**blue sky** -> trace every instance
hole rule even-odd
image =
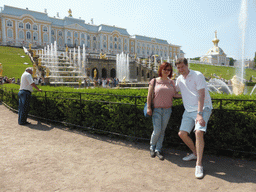
[[[199,57],[205,54],[213,45],[212,41],[214,38],[214,31],[217,30],[219,42],[219,45],[228,56],[237,59],[241,59],[242,45],[242,34],[238,23],[242,0],[89,0],[74,0],[70,1],[66,0],[49,0],[39,1],[25,0],[21,1],[17,0],[1,0],[0,7],[7,5],[22,8],[28,7],[30,10],[42,12],[47,9],[48,16],[53,17],[59,12],[60,19],[68,15],[68,10],[71,9],[74,18],[80,17],[88,23],[93,19],[95,25],[105,24],[110,25],[114,25],[118,27],[126,28],[130,35],[144,35],[150,37],[154,37],[166,40],[170,43],[182,46],[182,50],[186,53],[185,57],[191,58],[195,57]],[[256,0],[247,0],[247,22],[245,34],[245,58],[253,59],[256,51]]]

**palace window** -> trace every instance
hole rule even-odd
[[[30,23],[27,23],[26,25],[26,29],[31,29],[31,27]]]
[[[28,31],[26,34],[26,38],[29,39],[31,39],[31,33]]]
[[[37,41],[38,39],[38,35],[35,31],[33,34],[33,40]]]
[[[131,43],[132,47],[134,44],[133,40]]]
[[[81,46],[83,46],[85,43],[83,39],[81,42]]]
[[[24,32],[23,31],[19,31],[19,39],[24,39]]]
[[[68,38],[69,37],[71,37],[71,32],[69,30],[67,33]]]
[[[94,35],[93,40],[96,41],[96,37]]]
[[[78,41],[79,40],[75,39],[75,46],[78,46]]]
[[[76,31],[74,34],[75,39],[76,38],[78,37],[78,33]]]
[[[138,48],[137,53],[140,54],[140,49],[139,50]]]
[[[36,26],[34,23],[33,28],[33,30],[38,30],[37,24]]]
[[[110,49],[113,49],[113,45],[114,44],[110,43]]]
[[[87,36],[87,40],[90,40],[90,36],[88,34]]]
[[[135,48],[131,47],[131,53],[134,53],[134,49]]]
[[[91,46],[90,45],[90,41],[87,42],[87,47],[90,48]]]
[[[8,38],[12,38],[13,37],[13,33],[12,29],[8,29],[7,32],[7,36]]]
[[[44,42],[48,42],[48,35],[46,34],[43,35],[43,40]]]
[[[119,49],[120,50],[121,50],[121,46],[120,43],[118,47]]]
[[[7,26],[12,27],[13,23],[12,25],[12,21],[8,20],[7,22]]]
[[[93,44],[93,49],[96,49],[96,43]]]
[[[62,36],[62,31],[59,31],[59,36]]]
[[[67,43],[70,47],[71,43],[71,39],[67,39]]]
[[[110,40],[111,41],[113,41],[113,37],[111,35]]]
[[[106,46],[106,42],[104,42],[103,45],[104,48],[108,47]]]
[[[23,23],[20,22],[19,24],[19,28],[22,28],[23,30],[24,26]]]
[[[125,45],[124,48],[125,51],[127,51],[127,45]]]
[[[104,34],[103,39],[106,40],[106,36]]]
[[[114,45],[115,49],[117,49],[117,44]]]
[[[83,38],[84,40],[85,36],[82,32],[81,37],[82,38]]]
[[[63,43],[62,38],[59,38],[59,46],[62,46]]]
[[[127,39],[125,39],[124,42],[127,43]]]
[[[117,41],[117,38],[115,36],[114,41]]]
[[[45,32],[49,31],[48,30],[48,29],[45,25],[43,28],[44,33]]]
[[[51,30],[51,35],[54,35],[54,30]]]
[[[136,44],[139,46],[140,46],[140,43]]]
[[[119,37],[118,41],[121,42],[121,39]]]

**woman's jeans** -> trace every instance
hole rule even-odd
[[[24,90],[20,90],[18,94],[19,99],[18,116],[18,124],[20,124],[21,125],[26,123],[27,122],[27,118],[29,110],[29,105],[31,97],[31,92]]]
[[[157,151],[161,152],[162,144],[164,139],[165,131],[166,128],[169,121],[170,116],[172,112],[172,108],[155,108],[153,112],[152,118],[153,126],[153,132],[151,136],[150,145],[150,150]]]

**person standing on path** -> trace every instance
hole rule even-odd
[[[31,93],[33,92],[33,87],[39,91],[43,91],[42,90],[38,88],[36,84],[34,82],[32,77],[33,69],[32,67],[28,67],[22,75],[21,78],[20,86],[20,90],[18,94],[19,99],[18,116],[18,124],[20,125],[24,125],[29,124],[31,123],[27,122],[27,118],[29,110],[29,106],[31,97]]]
[[[191,70],[188,67],[187,59],[183,58],[179,58],[175,63],[178,71],[181,75],[177,78],[176,85],[177,91],[181,92],[183,103],[185,110],[183,114],[182,120],[180,128],[178,135],[183,141],[190,149],[193,153],[188,156],[183,158],[184,161],[196,160],[195,178],[203,178],[203,170],[202,161],[204,146],[204,135],[207,129],[207,124],[211,114],[212,107],[212,103],[210,95],[208,91],[206,82],[205,78],[201,72]],[[189,135],[192,130],[195,125],[194,129],[196,140],[196,145],[189,136]]]
[[[171,64],[167,62],[165,62],[160,65],[158,73],[159,77],[153,79],[149,82],[149,86],[147,100],[147,114],[151,116],[152,115],[153,128],[153,132],[151,136],[150,145],[150,154],[152,158],[156,156],[161,160],[164,160],[164,157],[161,151],[165,133],[165,130],[169,121],[170,116],[172,112],[172,101],[174,96],[178,98],[175,88],[175,84],[173,80],[171,80],[173,70]],[[154,92],[153,102],[154,108],[153,113],[151,107],[152,95]],[[153,89],[154,86],[154,91]]]

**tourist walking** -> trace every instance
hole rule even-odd
[[[36,84],[34,82],[32,77],[33,69],[32,67],[28,67],[22,75],[21,77],[20,90],[18,94],[19,99],[18,116],[18,124],[23,125],[29,124],[31,123],[27,122],[27,118],[28,114],[30,101],[31,98],[31,94],[33,90],[33,87],[39,91],[43,91],[42,90],[38,88]]]
[[[198,178],[203,178],[203,170],[202,161],[204,146],[204,135],[207,129],[207,124],[211,114],[212,106],[211,98],[207,88],[205,78],[201,72],[191,70],[188,67],[187,59],[183,58],[179,58],[175,63],[178,71],[181,75],[177,78],[176,85],[177,91],[181,92],[183,103],[185,110],[183,115],[181,124],[179,132],[179,136],[183,141],[190,149],[192,153],[186,157],[183,158],[184,161],[196,160],[195,177]],[[194,126],[194,130],[196,139],[195,145],[189,135],[192,130]]]
[[[173,70],[171,64],[167,62],[165,62],[160,65],[158,73],[159,77],[152,79],[149,83],[148,93],[147,100],[147,114],[151,116],[152,115],[153,128],[153,132],[151,136],[150,145],[150,154],[152,158],[156,156],[161,160],[165,160],[162,152],[162,145],[164,138],[166,128],[169,121],[170,116],[172,112],[172,105],[173,97],[180,97],[175,90],[175,84],[173,80],[171,80]],[[154,107],[153,112],[152,109],[151,103],[153,103]],[[152,97],[153,94],[153,98]]]

